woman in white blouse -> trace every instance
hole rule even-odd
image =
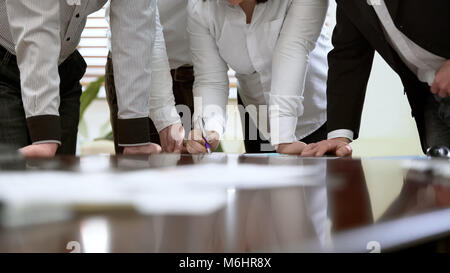
[[[195,74],[194,95],[195,112],[193,121],[202,120],[207,134],[207,139],[213,150],[217,147],[218,141],[224,132],[226,121],[226,107],[229,93],[228,66],[236,72],[239,96],[259,130],[262,138],[269,138],[267,131],[268,118],[270,115],[270,140],[278,152],[300,154],[306,142],[314,142],[326,138],[326,78],[328,67],[326,57],[331,48],[332,16],[327,16],[328,0],[189,0],[188,9],[188,29]],[[186,146],[190,153],[206,153],[200,130],[194,129]],[[270,111],[266,111],[268,104]]]

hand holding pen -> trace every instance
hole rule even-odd
[[[202,119],[198,119],[197,121],[202,134],[202,138],[205,142],[205,147],[207,151],[208,154],[211,154],[211,147],[209,143],[208,143],[206,130],[204,128],[204,120]]]
[[[189,135],[189,139],[185,142],[187,151],[192,154],[206,153],[210,153],[214,151],[217,147],[219,143],[219,134],[214,131],[206,131],[204,125],[203,119],[199,119],[197,122],[197,129],[192,130]]]

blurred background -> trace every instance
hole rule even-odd
[[[422,155],[419,139],[414,120],[411,116],[411,112],[399,78],[378,55],[376,55],[373,68],[368,87],[361,125],[360,138],[353,143],[354,151],[354,156],[362,156],[369,157],[373,156],[414,155]],[[106,62],[107,51],[107,40],[106,36],[107,24],[104,18],[104,8],[89,16],[79,47],[79,51],[84,57],[88,65],[87,73],[81,82],[85,91],[82,98],[82,116],[79,127],[78,146],[77,155],[114,154],[114,149],[110,134],[111,128],[109,121],[109,111],[105,96],[103,84],[104,67]],[[229,70],[230,88],[229,104],[233,106],[228,108],[227,130],[221,143],[223,151],[229,153],[245,153],[242,138],[241,123],[236,105],[237,101],[236,82],[233,71]]]

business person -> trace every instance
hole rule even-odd
[[[370,1],[348,0],[337,0],[337,23],[333,36],[334,49],[328,55],[329,68],[327,96],[328,100],[328,140],[312,144],[305,148],[301,155],[308,156],[321,156],[327,153],[343,156],[352,155],[352,150],[349,143],[358,137],[361,117],[366,89],[375,51],[377,51],[400,77],[402,82],[416,122],[423,151],[432,146],[450,146],[450,22],[450,2],[445,0],[428,1],[414,0],[405,1],[397,0],[376,0]]]
[[[315,142],[326,137],[325,127],[326,117],[326,80],[327,66],[326,55],[331,48],[331,26],[328,22],[323,28],[328,8],[328,0],[279,0],[236,0],[232,1],[190,0],[188,6],[188,26],[195,73],[194,94],[195,109],[194,116],[194,125],[198,124],[197,120],[204,120],[207,137],[213,150],[217,147],[226,125],[226,107],[229,92],[228,67],[236,71],[239,98],[248,111],[251,120],[258,128],[256,132],[248,132],[253,127],[246,123],[245,142],[247,152],[265,152],[264,140],[269,139],[268,126],[270,116],[270,134],[271,144],[277,147],[279,152],[292,153],[300,153],[306,142]],[[187,150],[192,153],[202,153],[207,152],[199,129],[194,129],[190,134],[190,138],[186,143]],[[257,135],[259,130],[260,139],[250,139],[251,134]]]
[[[194,75],[189,46],[189,41],[186,28],[187,20],[187,13],[186,11],[187,1],[181,0],[164,0],[157,3],[159,14],[159,19],[156,30],[157,36],[154,46],[156,54],[153,59],[152,92],[173,93],[178,112],[182,115],[183,125],[190,128],[190,123],[193,111],[193,95],[192,91],[194,79]],[[152,105],[151,112],[160,111],[149,120],[149,131],[151,142],[160,144],[163,152],[180,152],[183,148],[183,139],[185,136],[184,128],[177,118],[172,118],[171,110],[172,98],[163,96],[161,99]],[[117,154],[123,153],[123,147],[118,146],[118,132],[117,128],[118,118],[118,111],[116,91],[114,79],[113,59],[109,53],[106,68],[106,82],[105,86],[110,112],[110,117],[113,131],[115,146],[115,150]],[[172,124],[168,127],[164,127],[164,124]],[[164,109],[166,107],[167,111],[159,110],[158,109]],[[149,44],[142,46],[152,46]],[[166,102],[164,99],[170,99]]]
[[[0,142],[20,148],[25,156],[50,157],[56,154],[74,154],[76,150],[77,129],[78,125],[81,89],[79,82],[85,72],[86,64],[76,49],[88,15],[102,8],[106,0],[65,1],[59,0],[33,1],[28,0],[2,0],[0,7]],[[119,144],[124,147],[127,154],[160,152],[160,146],[151,143],[148,128],[148,120],[150,105],[151,65],[152,47],[143,47],[142,44],[152,44],[155,30],[156,0],[147,0],[137,1],[131,5],[127,1],[111,0],[111,27],[117,85],[119,116],[118,128]]]

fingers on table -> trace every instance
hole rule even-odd
[[[319,144],[317,143],[311,143],[313,144],[308,144],[303,150],[301,154],[301,156],[312,156],[314,155]]]
[[[150,154],[159,153],[163,150],[162,149],[161,146],[157,144],[152,143],[148,146],[148,150]]]
[[[332,153],[340,157],[349,156],[352,154],[352,150],[351,146],[346,143],[342,142],[330,141],[326,140],[318,143],[309,144],[303,151],[301,155],[302,156],[317,156],[315,157],[323,156],[328,153]]]
[[[157,154],[161,152],[162,150],[161,146],[157,144],[153,143],[143,146],[129,147],[125,147],[124,152],[125,155],[129,155],[148,154]]]
[[[202,133],[201,130],[197,129],[194,129],[193,131],[192,129],[189,135],[189,140],[198,141],[203,141]]]
[[[352,149],[350,145],[346,144],[344,146],[344,144],[337,148],[336,153],[337,156],[342,157],[351,156],[352,154]]]
[[[189,139],[185,142],[187,151],[192,154],[205,153],[207,152],[204,139],[203,139],[201,130],[197,129],[195,129],[191,131],[189,135]]]
[[[303,151],[307,145],[304,143],[299,141],[283,145],[279,145],[279,149],[278,152],[284,154],[300,155]]]
[[[42,146],[32,145],[30,145],[19,149],[20,154],[21,152],[24,157],[41,157],[43,158],[52,157],[54,156],[56,151],[52,151],[51,149],[46,148]]]
[[[335,151],[337,147],[337,144],[333,142],[324,141],[324,142],[319,143],[315,151],[315,156],[323,156],[328,152]]]
[[[186,148],[188,152],[192,154],[205,153],[207,152],[206,148],[204,144],[204,141],[200,141],[188,140],[186,143]]]

